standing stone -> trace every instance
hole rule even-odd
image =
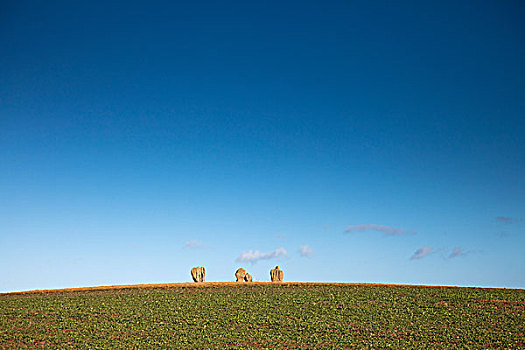
[[[194,282],[205,282],[205,268],[203,267],[193,267],[191,271],[191,275]]]
[[[244,281],[247,282],[252,282],[253,280],[251,274],[247,273],[246,274],[244,278]]]
[[[271,281],[274,282],[283,282],[283,271],[279,269],[279,266],[276,266],[276,268],[271,270],[270,273]]]
[[[235,275],[236,279],[236,282],[243,282],[245,277],[246,273],[245,269],[241,268],[240,268],[236,271]]]

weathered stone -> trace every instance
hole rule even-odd
[[[279,266],[276,266],[276,268],[271,270],[270,273],[271,281],[274,282],[283,282],[283,271],[279,269]]]
[[[243,282],[245,277],[246,273],[245,269],[241,268],[240,268],[236,271],[235,275],[236,279],[236,282]]]
[[[194,282],[205,282],[205,268],[203,267],[193,267],[191,271],[191,275]]]
[[[244,278],[244,281],[247,282],[252,282],[253,280],[251,274],[247,273],[246,274]]]

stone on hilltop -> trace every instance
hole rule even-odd
[[[191,271],[191,275],[194,282],[205,282],[205,268],[203,267],[193,267]]]
[[[245,269],[241,268],[240,268],[236,271],[235,275],[236,279],[236,282],[243,282],[246,275],[246,273]]]
[[[274,282],[283,282],[283,275],[284,275],[283,271],[279,269],[279,266],[276,266],[276,268],[271,270],[270,273],[271,281]]]
[[[247,282],[252,282],[253,280],[252,276],[250,275],[252,274],[246,273],[245,278],[244,276],[244,281]]]

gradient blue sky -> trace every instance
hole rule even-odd
[[[206,1],[2,1],[0,4],[0,291],[119,284],[190,281],[190,267],[205,265],[209,281],[230,281],[238,267],[243,267],[259,281],[269,280],[269,269],[280,264],[288,281],[370,282],[525,287],[525,5],[523,1],[238,1],[228,2]]]

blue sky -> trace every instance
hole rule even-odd
[[[525,287],[525,20],[523,1],[446,1],[424,2],[291,1],[271,2],[159,1],[135,2],[3,1],[0,16],[0,291],[120,284],[190,281],[190,267],[204,265],[208,281],[232,281],[237,267],[244,267],[258,281],[269,281],[269,270],[279,264],[287,281],[330,281]]]

